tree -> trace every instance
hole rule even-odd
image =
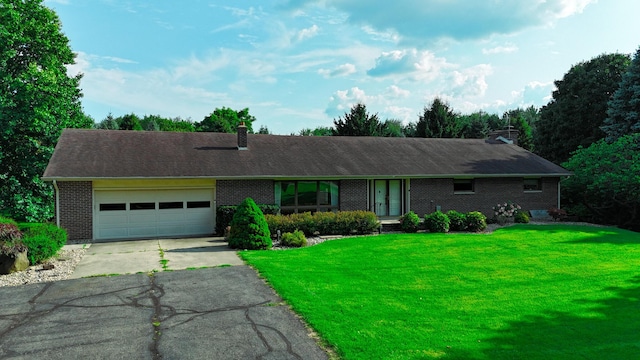
[[[246,198],[238,207],[229,226],[231,227],[228,241],[228,245],[232,248],[246,249],[250,250],[265,249],[271,248],[272,244],[270,231],[263,213],[252,198]]]
[[[338,120],[334,119],[334,127],[333,135],[338,136],[380,136],[381,134],[382,126],[378,118],[377,113],[372,115],[368,113],[364,104],[360,103],[355,105],[354,105],[349,113],[345,113],[344,118],[339,116]]]
[[[100,123],[96,124],[96,128],[98,129],[109,130],[118,130],[119,126],[117,121],[110,112],[106,118],[101,121]]]
[[[462,115],[458,117],[458,126],[460,130],[460,137],[471,139],[482,139],[486,138],[492,129],[490,126],[490,121],[494,118],[499,118],[495,115],[490,115],[483,111],[479,111],[468,115]]]
[[[306,128],[305,128],[299,131],[298,135],[301,136],[332,136],[334,131],[333,128],[329,127],[318,127],[314,129]]]
[[[143,130],[139,117],[133,113],[122,116],[116,119],[120,130],[137,130],[135,131]]]
[[[147,130],[151,130],[155,129],[161,131],[188,132],[194,132],[195,130],[193,123],[187,120],[183,120],[179,117],[172,119],[163,117],[159,115],[145,115],[140,121],[141,127]],[[157,126],[157,129],[153,126],[154,122]]]
[[[261,125],[259,129],[258,134],[270,134],[270,132],[267,126],[265,125]]]
[[[518,145],[526,150],[533,151],[534,146],[533,141],[532,124],[536,124],[538,117],[538,110],[532,106],[525,110],[519,108],[505,112],[503,118],[506,123],[518,131]]]
[[[41,0],[0,0],[0,199],[0,208],[10,216],[31,221],[45,220],[53,216],[53,187],[40,179],[63,128],[91,128],[94,120],[82,113],[80,99],[82,95],[79,86],[81,75],[68,76],[66,65],[74,64],[74,55],[69,46],[69,39],[61,32],[61,24],[55,12],[43,5]]]
[[[213,132],[236,133],[237,129],[241,122],[244,122],[247,128],[249,133],[253,133],[252,123],[256,120],[255,117],[249,114],[249,109],[245,108],[239,111],[224,107],[222,108],[216,108],[211,114],[207,116],[200,122],[195,124],[196,126],[196,131],[203,132]]]
[[[419,137],[432,138],[454,138],[459,137],[460,132],[457,126],[456,120],[457,116],[450,107],[449,104],[439,98],[435,98],[430,107],[424,107],[423,113],[419,118],[416,128],[417,136]]]
[[[571,212],[584,216],[590,221],[601,223],[613,224],[632,229],[640,230],[640,182],[637,177],[640,172],[640,133],[625,135],[609,145],[603,138],[587,148],[579,148],[569,160],[562,165],[575,174],[563,182],[563,194],[566,205]]]
[[[614,94],[613,99],[608,103],[607,116],[601,128],[606,134],[606,138],[608,142],[612,142],[624,135],[634,133],[640,132],[640,49],[639,47],[626,72],[623,76],[618,88]]]
[[[405,137],[404,130],[405,128],[401,120],[393,119],[387,119],[381,126],[381,136],[388,137]]]
[[[594,58],[589,61],[576,64],[565,74],[562,80],[555,81],[556,89],[553,93],[553,99],[542,108],[534,137],[535,149],[539,155],[558,164],[567,160],[572,152],[576,150],[579,146],[586,147],[604,137],[605,133],[600,128],[607,116],[607,104],[618,87],[622,77],[630,62],[629,56],[621,54],[605,54]]]

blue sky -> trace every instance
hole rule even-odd
[[[45,4],[57,12],[72,48],[78,55],[70,73],[84,73],[82,82],[84,111],[99,122],[110,112],[117,116],[132,113],[188,118],[199,121],[218,107],[247,108],[257,119],[254,130],[265,124],[275,134],[297,133],[300,129],[334,125],[332,121],[360,102],[382,119],[416,121],[423,108],[437,96],[447,100],[455,111],[465,114],[480,110],[500,114],[509,108],[546,105],[554,88],[553,81],[558,80],[575,64],[605,53],[633,53],[640,45],[640,0],[388,0],[181,1],[155,0],[45,0]]]

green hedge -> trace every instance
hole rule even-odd
[[[380,225],[376,216],[373,212],[367,211],[343,211],[339,212],[317,212],[312,214],[308,212],[288,215],[280,215],[264,214],[272,234],[274,237],[279,229],[283,233],[289,232],[292,233],[296,230],[302,231],[306,236],[321,235],[338,235],[361,234],[369,234],[378,230]]]
[[[487,227],[486,216],[480,212],[476,211],[466,213],[467,225],[467,230],[471,232],[479,232],[485,230]]]
[[[22,241],[28,248],[28,258],[31,266],[44,261],[52,257],[66,244],[67,238],[67,234],[65,230],[53,224],[47,224],[45,223],[32,226],[25,231],[23,236]]]
[[[453,210],[449,210],[446,214],[450,221],[450,230],[453,231],[465,231],[467,227],[467,223],[466,214],[458,212],[459,211]]]
[[[238,206],[234,205],[224,205],[222,206],[218,206],[216,210],[216,234],[220,235],[224,234],[226,227],[230,225],[234,215]],[[280,211],[280,206],[273,204],[259,204],[257,205],[264,215],[271,214],[278,214]]]
[[[420,224],[420,219],[418,215],[413,211],[409,211],[409,212],[403,215],[400,219],[401,228],[403,232],[410,233],[415,233],[419,230]]]
[[[450,225],[450,220],[447,215],[439,211],[435,211],[435,212],[425,215],[425,219],[424,224],[426,229],[431,232],[438,233],[445,233],[449,231]]]
[[[286,232],[282,234],[281,245],[291,247],[303,247],[307,245],[307,240],[303,232],[299,230],[295,230],[294,232]]]

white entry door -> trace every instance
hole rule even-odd
[[[191,189],[187,190],[96,190],[94,194],[94,235],[95,239],[144,238],[175,236],[206,235],[214,233],[215,224],[215,213],[212,189]]]
[[[377,216],[398,216],[402,215],[402,180],[374,180],[374,211]]]

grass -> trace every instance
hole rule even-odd
[[[518,225],[498,230],[491,234],[394,234],[329,241],[312,247],[286,251],[247,251],[238,253],[262,274],[275,289],[343,359],[617,359],[638,358],[640,346],[640,234],[612,228],[558,225]]]

